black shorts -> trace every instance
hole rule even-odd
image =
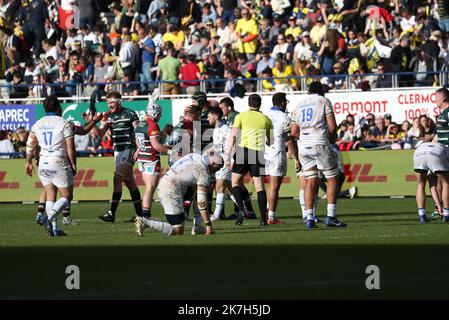
[[[265,176],[265,162],[264,151],[258,151],[246,148],[237,147],[233,158],[234,162],[232,169],[232,173],[237,173],[242,175],[246,175],[249,172],[252,177]]]
[[[176,225],[181,225],[185,220],[185,215],[183,214],[172,215],[168,215],[166,214],[165,216],[168,223],[173,226]]]

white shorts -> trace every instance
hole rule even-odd
[[[431,152],[424,150],[422,150],[418,147],[414,154],[413,160],[414,164],[414,170],[422,170],[429,171],[432,173],[445,172],[449,172],[449,148],[434,148]]]
[[[184,215],[184,196],[185,190],[180,190],[177,186],[175,182],[170,176],[165,176],[161,178],[158,188],[158,196],[161,203],[164,209],[165,215],[177,215],[181,214]]]
[[[230,181],[232,176],[232,172],[227,166],[223,166],[222,168],[215,173],[215,177],[217,180],[221,180]]]
[[[271,151],[267,152],[266,150],[265,155],[265,174],[271,176],[284,177],[287,173],[287,157],[285,152]]]
[[[59,188],[73,187],[73,173],[71,169],[68,161],[64,159],[54,158],[41,157],[39,163],[38,173],[41,183],[45,186],[51,183]]]
[[[332,145],[318,145],[314,146],[299,146],[299,158],[303,171],[307,171],[316,166],[318,170],[322,171],[325,170],[330,170],[338,167],[338,161],[336,153],[332,149]]]
[[[135,165],[134,164],[134,160],[133,158],[134,154],[134,150],[132,149],[127,149],[123,151],[115,151],[114,153],[116,169],[120,166],[124,164],[128,164],[131,166]]]
[[[155,161],[151,162],[146,162],[138,161],[138,167],[139,171],[143,174],[150,175],[160,175],[160,171],[161,167],[159,159]]]

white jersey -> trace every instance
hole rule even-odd
[[[231,131],[230,127],[223,121],[224,122],[221,122],[219,126],[214,128],[213,133],[213,143],[215,151],[220,157],[223,157],[226,151],[228,139],[230,135],[230,131]]]
[[[324,145],[329,144],[327,121],[326,117],[334,113],[332,104],[331,104],[330,100],[317,94],[312,94],[300,102],[298,106],[293,113],[293,118],[300,128],[300,134],[299,145],[307,146]]]
[[[209,173],[207,158],[197,154],[192,153],[185,156],[178,160],[171,166],[169,171],[163,176],[168,178],[175,182],[176,187],[182,190],[184,190],[194,185],[208,187],[210,180],[210,171]]]
[[[287,135],[291,129],[291,121],[288,115],[284,112],[276,108],[269,109],[265,114],[272,122],[273,126],[273,130],[274,142],[267,148],[267,152],[270,148],[277,152],[285,152],[285,146]]]
[[[67,147],[65,139],[74,136],[74,128],[73,124],[61,117],[53,115],[43,117],[32,126],[31,130],[36,136],[40,149],[40,157],[59,158],[67,159]]]

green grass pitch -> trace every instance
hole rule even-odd
[[[434,299],[449,298],[449,226],[436,221],[423,225],[419,224],[414,199],[359,198],[339,201],[337,208],[338,217],[349,225],[344,229],[327,229],[322,222],[317,230],[306,230],[299,218],[300,213],[297,200],[280,200],[277,216],[287,224],[260,227],[257,220],[248,220],[241,226],[235,226],[233,221],[219,221],[213,224],[217,233],[211,237],[190,235],[191,222],[187,222],[186,235],[179,237],[168,237],[146,228],[143,238],[137,238],[134,233],[134,225],[123,222],[134,214],[132,204],[127,201],[119,206],[116,224],[107,224],[95,219],[109,208],[107,202],[78,203],[72,205],[72,216],[79,224],[62,228],[70,235],[63,238],[48,238],[43,229],[34,222],[35,205],[0,204],[0,299],[44,299],[48,298],[81,299],[117,298],[122,299],[282,299],[353,298],[385,299],[392,298],[425,298]],[[368,265],[377,265],[380,270],[380,290],[368,290],[364,284],[368,276],[365,272]],[[80,270],[80,290],[67,290],[65,284],[68,276],[65,272],[68,265],[77,265]],[[153,217],[162,218],[160,203],[155,203]],[[324,217],[326,202],[321,200],[318,207],[319,216]],[[227,202],[227,215],[231,210],[231,204]],[[428,211],[433,204],[428,200]]]

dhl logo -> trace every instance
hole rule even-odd
[[[6,171],[0,171],[0,189],[18,189],[20,186],[19,182],[8,182],[4,181],[6,177],[7,173]]]

